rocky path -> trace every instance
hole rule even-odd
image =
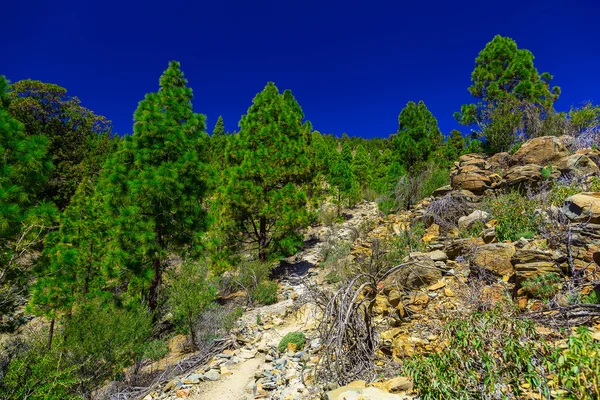
[[[314,227],[309,230],[304,248],[301,252],[282,263],[275,272],[280,282],[280,301],[272,305],[260,307],[247,311],[242,318],[237,336],[243,338],[246,343],[242,348],[217,355],[209,364],[190,375],[175,380],[156,397],[153,396],[144,400],[187,398],[197,400],[233,400],[262,398],[281,399],[319,399],[320,395],[312,390],[307,382],[316,362],[315,356],[321,346],[312,335],[316,322],[316,317],[309,304],[295,311],[293,298],[300,296],[304,292],[303,279],[314,280],[319,270],[315,268],[321,260],[321,252],[324,245],[323,238],[334,233],[338,240],[352,240],[354,234],[367,220],[377,218],[378,212],[376,203],[363,203],[357,207],[345,221],[334,228]],[[305,351],[278,353],[277,347],[282,337],[292,331],[301,331],[307,336],[307,342]]]

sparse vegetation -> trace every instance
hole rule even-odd
[[[500,241],[507,240],[517,240],[522,237],[530,239],[536,234],[540,223],[540,218],[536,211],[539,204],[534,200],[526,197],[517,191],[512,191],[505,194],[498,195],[487,202],[487,207],[493,218],[497,220],[496,231],[497,236]]]
[[[303,349],[306,342],[306,336],[301,332],[290,332],[283,337],[280,342],[278,346],[278,352],[285,352],[288,348],[288,344],[291,343],[295,345],[298,352]]]

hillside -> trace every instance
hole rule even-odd
[[[252,99],[235,132],[227,132],[221,116],[209,135],[205,115],[193,111],[194,96],[178,61],[170,61],[155,90],[146,94],[135,109],[132,135],[114,135],[109,120],[95,113],[58,85],[29,79],[12,83],[0,75],[0,396],[9,399],[307,399],[590,399],[599,398],[600,347],[600,107],[588,102],[562,113],[554,109],[561,88],[549,86],[553,76],[536,70],[532,53],[498,34],[478,53],[468,89],[475,102],[460,106],[454,117],[469,133],[454,130],[444,134],[424,101],[409,101],[398,115],[398,131],[383,140],[325,134],[314,129],[292,91],[269,82]]]

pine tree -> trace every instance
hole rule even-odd
[[[337,205],[337,215],[339,216],[341,212],[341,208],[345,200],[349,201],[352,196],[352,192],[356,185],[356,178],[352,172],[351,165],[343,156],[342,154],[335,152],[327,179],[329,184],[334,188],[335,201]]]
[[[213,134],[212,132],[213,137],[218,136],[224,136],[225,134],[224,124],[222,116],[219,116],[213,130]]]
[[[202,203],[207,184],[207,167],[204,159],[208,137],[205,131],[205,116],[192,112],[192,90],[186,86],[187,82],[177,61],[172,61],[160,79],[160,88],[158,92],[148,94],[140,103],[134,115],[134,134],[123,141],[118,151],[107,161],[99,185],[106,202],[110,217],[114,224],[110,231],[111,240],[109,244],[107,266],[129,280],[130,288],[146,293],[150,309],[154,310],[158,303],[158,291],[166,264],[166,258],[171,253],[180,253],[194,244],[195,236],[205,229],[206,218]]]
[[[355,152],[354,158],[352,159],[351,166],[352,171],[356,178],[360,187],[363,189],[370,187],[371,179],[372,167],[371,160],[368,153],[362,145],[358,145]]]
[[[263,90],[256,95],[246,115],[241,117],[239,134],[233,137],[227,150],[229,168],[220,194],[222,227],[236,242],[248,245],[257,252],[259,260],[264,261],[277,254],[288,254],[296,250],[302,242],[300,230],[307,225],[306,194],[298,188],[310,177],[310,162],[306,154],[305,132],[297,110],[293,109],[273,83],[269,82]]]
[[[443,142],[443,137],[438,127],[437,120],[427,108],[423,101],[416,103],[410,101],[401,112],[398,119],[399,123],[398,133],[393,139],[395,152],[401,163],[409,169],[427,160]]]
[[[11,116],[5,106],[11,102],[6,97],[7,81],[4,76],[0,76],[0,238],[2,245],[0,252],[0,316],[0,331],[13,329],[18,323],[13,317],[16,308],[24,303],[25,289],[31,277],[30,272],[21,261],[22,257],[26,256],[30,250],[35,250],[57,216],[54,204],[39,202],[39,195],[53,168],[47,152],[47,140],[43,137],[26,135],[23,125]]]

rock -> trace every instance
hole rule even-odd
[[[492,179],[480,170],[476,170],[471,172],[460,172],[456,175],[452,176],[451,180],[453,189],[463,189],[468,190],[476,194],[480,194],[484,192],[492,186]]]
[[[571,196],[566,199],[563,209],[566,216],[573,221],[580,222],[588,222],[594,224],[600,224],[600,192],[584,192]]]
[[[233,373],[225,366],[221,366],[220,369],[220,374],[223,375],[230,375]]]
[[[448,297],[454,297],[454,294],[450,288],[444,288],[444,295]]]
[[[375,303],[373,307],[373,312],[376,314],[380,315],[382,314],[387,315],[389,312],[390,308],[392,308],[390,303],[388,300],[388,298],[381,294],[377,294],[375,298]]]
[[[345,386],[326,393],[328,400],[402,400],[406,398],[397,394],[388,393],[380,389],[374,387],[362,388],[354,388]]]
[[[514,266],[516,277],[516,283],[520,286],[523,282],[541,275],[550,274],[561,274],[561,268],[554,262],[552,252],[533,249],[525,249],[521,250],[517,250],[513,256],[511,261]]]
[[[551,162],[556,161],[561,158],[568,156],[569,152],[560,138],[553,136],[545,136],[532,139],[524,143],[517,152],[513,155],[513,161],[520,164],[535,164],[544,166]]]
[[[496,153],[488,158],[487,161],[489,165],[491,170],[496,170],[500,169],[500,170],[504,169],[508,167],[511,161],[511,155],[505,151],[500,153]]]
[[[401,301],[401,296],[399,291],[395,289],[389,291],[387,298],[389,303],[392,307],[397,308]]]
[[[464,239],[456,239],[447,244],[444,250],[450,260],[453,260],[460,256],[464,255],[470,252],[474,248],[484,244],[482,239],[478,238],[466,238]]]
[[[185,398],[189,397],[190,393],[190,389],[180,389],[176,391],[176,397],[179,398]]]
[[[184,379],[183,383],[186,384],[198,384],[201,380],[203,376],[200,374],[193,374]]]
[[[452,185],[446,185],[434,190],[434,192],[432,194],[433,197],[440,197],[445,195],[453,190]]]
[[[398,270],[387,277],[383,283],[383,287],[391,290],[395,288],[407,288],[410,290],[419,288],[425,286],[429,286],[440,280],[442,276],[441,271],[435,266],[435,262],[430,257],[423,253],[415,253],[409,257],[408,261],[413,263]]]
[[[220,374],[218,371],[214,370],[210,370],[203,374],[203,379],[211,381],[216,381],[220,379]]]
[[[442,288],[445,287],[446,283],[443,281],[439,281],[439,282],[433,285],[428,287],[429,292],[430,291],[434,291]]]
[[[485,243],[488,244],[496,241],[496,232],[495,227],[490,227],[492,228],[486,228],[482,233],[482,237]]]
[[[384,383],[385,388],[392,393],[400,391],[404,391],[411,390],[413,386],[413,384],[409,378],[405,377],[397,377],[389,380]]]
[[[444,251],[440,250],[436,250],[426,253],[434,262],[441,261],[446,261],[448,258],[447,254]]]
[[[491,243],[480,246],[476,250],[474,260],[475,264],[501,276],[508,275],[512,275],[513,271],[513,265],[510,260],[516,251],[514,245],[509,243]]]
[[[475,222],[479,221],[485,224],[488,220],[490,215],[486,211],[476,210],[470,214],[466,216],[460,217],[458,221],[458,226],[461,230],[465,229],[469,229]]]
[[[574,154],[563,158],[557,161],[556,166],[562,173],[577,176],[585,176],[596,175],[600,173],[600,170],[595,162],[590,158],[586,155],[582,154]]]
[[[430,242],[435,239],[437,239],[440,235],[440,226],[437,224],[433,224],[428,228],[427,228],[424,235],[422,239],[423,242]]]
[[[517,186],[524,184],[534,184],[542,180],[542,176],[541,172],[542,168],[540,165],[534,164],[529,164],[522,166],[515,166],[509,169],[506,173],[505,178],[507,185],[512,187]]]

